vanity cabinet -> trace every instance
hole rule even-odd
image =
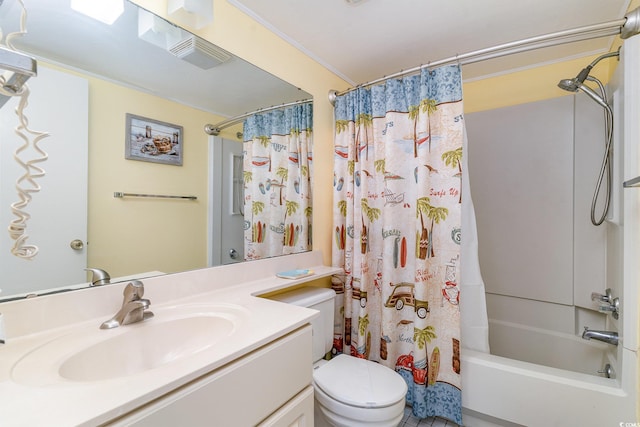
[[[261,426],[268,427],[313,426],[313,406],[311,336],[311,327],[306,325],[249,353],[111,422],[111,426],[163,427],[188,426],[192,427],[207,426],[228,427]]]

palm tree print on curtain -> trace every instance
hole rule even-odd
[[[243,128],[244,144],[243,174],[245,193],[244,203],[245,227],[245,259],[256,259],[311,250],[311,220],[312,208],[311,199],[312,151],[312,104],[308,103],[256,114],[245,119]]]
[[[381,85],[357,89],[337,98],[335,108],[334,213],[332,263],[344,270],[344,274],[333,276],[332,283],[338,294],[336,311],[335,350],[377,361],[397,371],[409,385],[407,400],[417,417],[441,416],[461,424],[460,336],[458,298],[461,209],[461,161],[464,130],[460,68],[451,65],[400,79],[389,80]]]

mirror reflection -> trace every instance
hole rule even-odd
[[[200,268],[214,264],[214,255],[223,251],[215,245],[225,236],[213,236],[223,191],[208,182],[217,182],[215,165],[228,164],[222,157],[215,158],[217,143],[243,147],[235,134],[242,131],[242,125],[227,128],[212,144],[203,130],[205,124],[215,123],[250,111],[310,98],[309,94],[125,1],[124,13],[110,26],[69,9],[69,0],[31,0],[27,5],[27,34],[13,39],[15,48],[38,58],[38,76],[27,81],[31,91],[26,115],[31,126],[50,133],[41,143],[49,158],[41,164],[46,174],[39,182],[41,189],[29,203],[28,241],[40,249],[33,261],[10,256],[11,242],[6,232],[0,232],[1,299],[77,284],[85,287],[92,276],[84,270],[89,266],[107,271],[113,281]],[[182,166],[126,159],[127,113],[182,128]],[[11,99],[0,110],[1,145],[0,152],[0,223],[4,229],[14,217],[9,206],[17,199],[15,180],[21,173],[13,153],[19,145],[13,130],[18,121],[14,112],[18,99]],[[4,35],[19,29],[20,9],[18,0],[0,1],[0,26]],[[114,197],[115,193],[192,196],[188,199]],[[188,47],[170,52],[177,39]]]

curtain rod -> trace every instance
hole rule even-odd
[[[464,65],[537,49],[597,38],[620,35],[623,40],[640,33],[640,8],[636,8],[621,19],[547,34],[511,42],[457,55],[406,70],[368,82],[340,92],[333,90],[329,91],[329,100],[333,106],[337,96],[345,94],[362,87],[368,87],[387,80],[417,73],[426,68],[454,64]]]
[[[207,124],[203,127],[206,134],[215,136],[219,135],[220,131],[225,128],[237,123],[241,121],[245,118],[258,113],[270,111],[300,104],[311,103],[314,99],[304,99],[306,100],[301,100],[260,109],[240,115],[231,118],[223,121],[216,124]]]

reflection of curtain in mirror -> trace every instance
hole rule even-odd
[[[245,119],[243,131],[244,138],[245,226],[245,259],[259,259],[272,256],[295,253],[311,250],[311,208],[312,136],[312,104],[308,103],[256,114]]]

